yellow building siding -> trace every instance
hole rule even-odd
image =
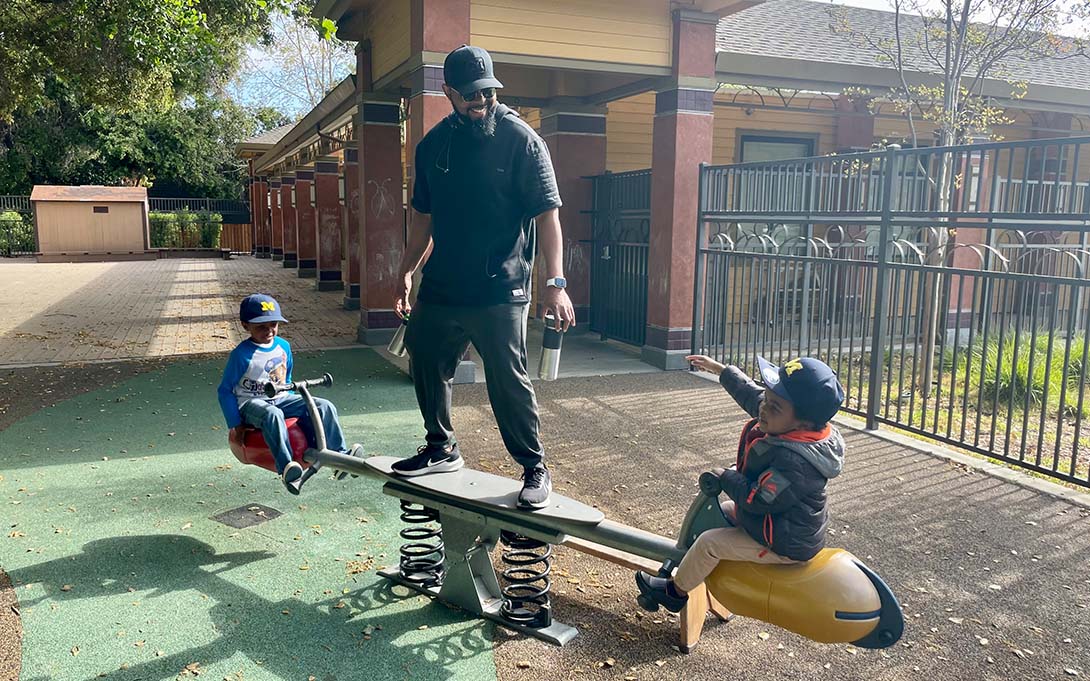
[[[472,43],[493,51],[518,54],[656,66],[670,66],[672,27],[669,3],[665,0],[602,0],[590,4],[583,0],[471,0],[470,31]]]
[[[744,108],[724,106],[716,106],[714,112],[714,133],[712,163],[725,164],[736,162],[737,142],[740,134],[795,136],[816,138],[815,150],[819,155],[833,152],[835,143],[836,117],[828,114],[764,109],[753,109],[749,116]],[[645,93],[609,103],[607,109],[607,168],[614,172],[646,168],[651,166],[655,97],[654,93]],[[716,102],[736,101],[756,104],[760,101],[755,97],[735,97],[731,94],[716,94]],[[831,102],[816,99],[811,105],[816,108],[831,108]],[[795,101],[792,105],[803,106],[807,103]]]
[[[772,109],[749,109],[733,106],[716,106],[714,110],[714,130],[712,163],[718,165],[739,162],[738,141],[745,134],[809,138],[815,140],[814,152],[820,156],[835,151],[836,116],[820,112],[779,111]],[[761,101],[755,96],[735,97],[731,94],[718,94],[715,101],[757,104]],[[796,99],[791,106],[799,107],[809,105],[817,109],[831,110],[831,103],[826,100],[800,101]]]
[[[654,118],[655,95],[652,91],[624,99],[611,102],[607,106],[606,129],[607,162],[606,166],[609,171],[618,172],[647,168],[651,167],[653,122]]]
[[[373,3],[368,21],[367,37],[372,43],[372,79],[378,80],[390,72],[410,57],[411,45],[410,0],[385,0]]]

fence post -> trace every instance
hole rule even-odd
[[[892,211],[892,193],[898,150],[888,148],[883,159],[882,207],[877,258],[874,323],[873,327],[868,396],[866,410],[866,426],[868,430],[876,430],[878,426],[877,416],[881,393],[881,378],[884,362],[885,330],[888,311],[887,288],[890,271],[888,264]]]
[[[701,250],[704,241],[705,227],[704,214],[708,163],[700,162],[698,177],[698,204],[696,234],[696,247],[694,267],[693,319],[691,333],[690,354],[699,354],[703,344],[703,300],[702,291],[704,287],[704,274],[705,268]]]

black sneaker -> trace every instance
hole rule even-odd
[[[658,577],[641,571],[636,573],[635,578],[638,588],[642,595],[638,600],[644,608],[653,612],[661,605],[671,612],[678,613],[686,606],[688,597],[674,594],[678,592],[669,588],[670,580],[663,577]],[[645,604],[644,599],[648,600]]]
[[[538,508],[545,508],[550,504],[551,484],[551,477],[547,468],[543,465],[539,465],[533,468],[526,468],[522,477],[524,484],[518,498],[519,507]]]
[[[464,463],[456,443],[449,448],[429,443],[418,448],[417,455],[400,460],[392,465],[393,473],[404,476],[415,476],[446,472],[452,472],[462,468]]]

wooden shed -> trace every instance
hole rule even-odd
[[[155,259],[158,254],[150,248],[147,190],[142,187],[58,186],[37,185],[32,189],[31,202],[35,218],[38,262]]]

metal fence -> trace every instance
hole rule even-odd
[[[650,223],[651,170],[646,169],[619,173],[608,173],[590,178],[594,183],[592,219],[593,241],[591,272],[591,329],[601,334],[603,338],[611,338],[641,346],[645,341]]]
[[[757,354],[776,362],[799,356],[819,356],[836,370],[848,394],[845,410],[866,417],[869,427],[887,424],[1078,484],[1090,487],[1090,437],[1081,424],[1090,411],[1084,367],[1088,366],[1090,233],[1090,141],[1090,137],[901,150],[702,168],[692,346],[695,351],[753,370]]]
[[[25,195],[0,195],[0,212],[10,211],[25,212],[30,212],[30,197]]]

